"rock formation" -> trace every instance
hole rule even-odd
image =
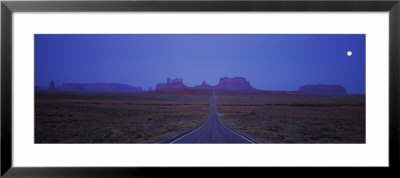
[[[306,85],[302,86],[299,88],[299,92],[312,94],[327,95],[346,95],[347,93],[346,89],[343,87],[339,85],[331,85],[319,84],[317,85]]]
[[[124,84],[110,83],[88,83],[84,84],[74,83],[64,83],[60,88],[60,90],[64,91],[83,92],[142,92],[142,90],[140,87],[136,87]]]
[[[187,88],[187,86],[183,84],[183,79],[178,78],[171,80],[169,79],[171,78],[167,78],[167,83],[160,83],[156,85],[156,89],[171,88]]]
[[[48,86],[47,91],[57,91],[56,87],[55,89],[54,81],[50,81],[49,88]]]
[[[251,83],[244,78],[242,77],[227,78],[229,77],[224,77],[220,79],[219,84],[214,87],[218,89],[235,90],[256,90],[249,84]]]
[[[197,86],[195,86],[195,88],[199,88],[208,89],[213,88],[213,86],[207,84],[205,80],[203,80],[202,84]]]

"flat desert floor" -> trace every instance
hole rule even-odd
[[[243,134],[254,138],[263,143],[365,143],[365,96],[361,95],[333,96],[303,95],[298,93],[282,92],[273,92],[255,95],[241,94],[231,95],[228,93],[220,93],[217,98],[217,111],[220,115],[219,117],[226,126]]]
[[[35,92],[35,143],[158,143],[198,127],[206,121],[211,107],[211,90],[185,89],[159,92],[141,93],[93,93]],[[216,91],[217,111],[222,122],[228,127],[244,135],[255,139],[263,143],[365,143],[365,95],[329,96],[307,95],[294,92],[274,92],[256,91],[248,92]]]
[[[211,100],[210,96],[181,96],[159,95],[144,94],[94,93],[36,93],[35,98],[35,143],[155,143],[191,129],[199,126],[206,121],[210,108],[210,104]]]

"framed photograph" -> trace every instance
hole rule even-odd
[[[96,177],[159,176],[177,174],[177,168],[198,171],[192,168],[228,168],[234,172],[244,167],[271,168],[339,167],[376,168],[382,172],[399,168],[399,56],[400,6],[398,1],[98,1],[2,1],[1,6],[1,175],[8,176]],[[254,173],[265,169],[254,169]]]

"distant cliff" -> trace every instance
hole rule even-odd
[[[140,92],[144,91],[140,87],[136,87],[124,84],[112,83],[87,83],[83,84],[77,83],[64,83],[60,88],[59,86],[58,90],[63,91],[83,92]]]
[[[201,85],[195,86],[195,88],[209,89],[214,87],[212,86],[207,84],[205,80],[204,80]]]
[[[222,78],[220,78],[219,82],[216,86],[212,86],[207,84],[206,81],[203,81],[201,85],[196,86],[193,88],[211,89],[215,88],[215,89],[234,90],[255,90],[255,88],[251,86],[249,81],[248,81],[243,77],[236,77],[232,78],[224,77]]]
[[[198,85],[192,88],[205,89],[214,89],[235,90],[256,90],[250,84],[249,80],[248,82],[244,77],[236,77],[232,78],[224,77],[220,79],[219,83],[215,86],[208,85],[204,79],[200,86]],[[190,88],[183,84],[183,79],[177,78],[172,80],[169,78],[167,78],[166,83],[159,83],[156,85],[156,89],[171,89],[188,88]]]
[[[57,91],[57,89],[55,87],[54,81],[51,81],[48,88],[47,87],[47,91]]]
[[[346,95],[347,93],[346,89],[343,87],[339,85],[331,85],[320,84],[316,85],[306,85],[302,86],[299,88],[299,92],[304,93],[314,94],[325,95]]]
[[[250,84],[249,80],[248,82],[244,77],[236,77],[232,78],[224,77],[220,79],[219,84],[214,87],[215,88],[219,89],[234,90],[256,90]]]
[[[156,85],[156,89],[171,88],[187,88],[187,86],[183,84],[183,79],[178,78],[171,80],[169,79],[171,78],[167,78],[167,79],[166,83],[159,83]]]

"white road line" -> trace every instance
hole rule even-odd
[[[225,126],[220,120],[218,116],[218,113],[216,111],[215,100],[215,96],[214,96],[213,97],[213,105],[212,109],[214,107],[218,122],[225,128],[230,131],[246,140],[251,143],[255,144],[254,142],[239,134]],[[186,134],[177,139],[172,142],[168,143],[170,144],[174,143],[196,131],[203,127],[210,119],[211,112],[206,122],[204,122],[201,126],[194,130],[189,133]],[[213,94],[214,95],[214,92]]]
[[[189,133],[188,133],[177,139],[172,142],[168,143],[170,144],[174,143],[179,140],[188,135],[198,130],[206,124],[204,123],[206,123],[210,120],[209,119],[208,117],[207,121],[202,124],[201,126],[194,130]]]
[[[239,134],[225,126],[220,120],[218,117],[218,119],[221,125],[227,129],[228,130],[243,138],[251,143],[256,144],[254,142]]]
[[[218,116],[218,113],[216,111],[216,105],[215,107],[215,111],[217,115],[217,118],[221,125],[227,129],[228,130],[239,136],[243,138],[251,143],[256,144],[254,142],[248,139],[232,130],[226,127],[220,120]],[[215,93],[213,93],[213,101],[215,105]]]

